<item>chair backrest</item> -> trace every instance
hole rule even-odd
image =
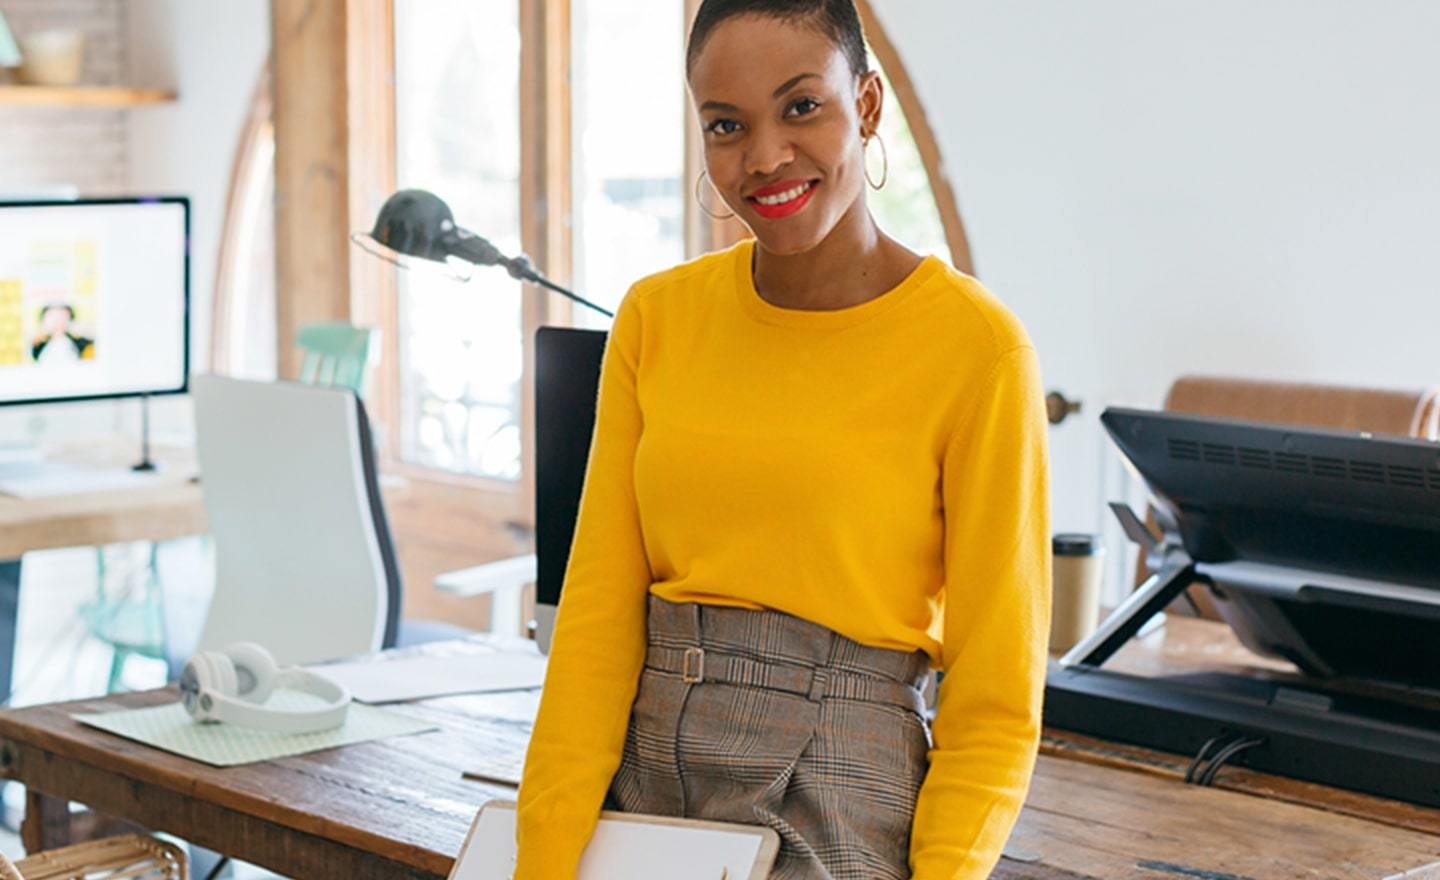
[[[301,327],[296,336],[297,345],[304,353],[299,380],[305,384],[346,388],[363,397],[370,356],[374,348],[375,329],[342,323],[313,323]]]
[[[1440,387],[1410,391],[1205,376],[1183,376],[1173,383],[1164,402],[1166,411],[1320,428],[1398,435],[1431,440],[1440,439]],[[1205,589],[1192,586],[1187,593],[1201,617],[1217,620],[1222,619]],[[1142,554],[1137,566],[1137,583],[1144,580],[1150,573]],[[1155,523],[1153,515],[1147,518],[1153,530]],[[1184,609],[1181,599],[1174,607]]]
[[[376,475],[368,420],[356,395],[348,390],[202,376],[193,379],[198,455],[205,501],[216,546],[216,588],[198,647],[209,651],[243,639],[262,643],[283,664],[308,663],[366,652],[394,645],[401,602],[401,582]]]
[[[1165,403],[1166,411],[1351,431],[1364,431],[1435,440],[1440,432],[1440,388],[1409,391],[1187,375],[1174,381]]]

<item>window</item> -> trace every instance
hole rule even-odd
[[[398,182],[401,188],[428,189],[447,201],[460,225],[488,238],[507,255],[521,253],[520,222],[519,8],[515,0],[403,0],[396,4],[396,110]],[[397,325],[400,364],[399,433],[401,460],[428,467],[509,481],[520,478],[520,399],[523,364],[520,285],[499,270],[477,270],[466,284],[442,272],[413,271],[400,273]]]
[[[572,0],[573,55],[571,84],[574,113],[574,277],[577,293],[613,311],[634,280],[684,261],[685,159],[686,92],[682,78],[685,17],[682,2],[659,3],[654,0]],[[609,319],[582,307],[574,312],[579,326],[606,327]]]
[[[888,158],[888,173],[883,189],[868,191],[867,202],[882,229],[908,247],[922,254],[935,254],[947,259],[952,259],[940,213],[931,185],[928,171],[921,157],[904,111],[891,82],[878,60],[872,55],[870,61],[872,68],[880,72],[885,88],[885,103],[879,132]],[[880,145],[873,142],[868,149],[867,164],[871,176],[879,182],[884,169]]]
[[[275,190],[274,139],[269,58],[261,69],[237,148],[236,159],[232,173],[219,252],[210,345],[210,369],[223,375],[260,380],[274,380],[277,368],[274,194]]]

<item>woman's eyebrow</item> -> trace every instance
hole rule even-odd
[[[774,91],[772,95],[773,98],[779,98],[800,82],[811,77],[820,78],[819,74],[813,73],[802,73],[788,80]]]
[[[819,74],[813,73],[801,73],[785,82],[773,92],[772,97],[778,99],[800,82],[808,78],[821,78]],[[740,109],[732,104],[715,101],[707,101],[700,105],[700,111],[714,110],[721,111],[736,111]]]

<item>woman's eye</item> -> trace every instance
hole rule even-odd
[[[733,133],[738,128],[738,124],[734,120],[726,119],[717,119],[711,123],[706,127],[706,131],[713,134],[726,135]]]
[[[819,102],[811,98],[802,98],[790,105],[790,111],[799,111],[794,113],[787,112],[787,115],[808,115],[820,107]]]

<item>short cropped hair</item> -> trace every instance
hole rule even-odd
[[[858,76],[868,73],[869,67],[863,27],[853,0],[703,0],[698,10],[689,36],[686,61],[687,72],[692,69],[705,43],[718,25],[731,18],[743,15],[768,16],[790,22],[808,24],[820,30],[843,52],[853,73]]]

